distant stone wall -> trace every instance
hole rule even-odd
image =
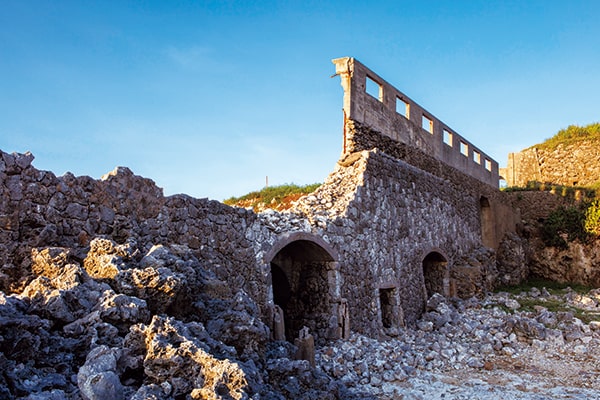
[[[535,147],[529,148],[517,153],[509,153],[507,167],[500,172],[506,180],[507,186],[526,187],[527,183],[532,181],[570,186],[585,186],[592,185],[600,181],[600,141],[582,141],[567,145],[560,144],[556,148],[551,150]]]
[[[511,192],[505,193],[505,197],[510,201],[515,209],[519,211],[521,218],[529,223],[536,223],[545,219],[553,211],[560,207],[565,207],[572,206],[575,202],[573,197],[562,196],[561,193],[556,193],[548,191],[521,191],[519,192]]]

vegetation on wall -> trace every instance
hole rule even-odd
[[[592,235],[600,236],[600,200],[593,200],[587,208],[585,215],[585,223],[584,225],[585,231]]]
[[[534,147],[552,150],[561,144],[566,145],[575,143],[582,140],[600,140],[600,123],[593,123],[585,126],[571,125],[564,129],[560,130],[557,134],[540,144],[533,146]]]
[[[580,206],[575,206],[565,207],[561,206],[549,214],[543,223],[541,228],[542,238],[547,246],[563,248],[567,248],[568,243],[577,239],[583,242],[587,241],[589,235],[585,229],[585,210]]]
[[[224,200],[224,204],[247,208],[252,208],[256,213],[268,208],[282,211],[291,207],[293,202],[297,200],[301,197],[315,191],[321,184],[317,183],[301,186],[291,183],[277,186],[267,187],[259,191],[254,191],[240,197],[234,197]]]
[[[546,245],[562,248],[566,248],[569,242],[577,240],[583,243],[600,236],[600,200],[595,200],[591,202],[582,202],[573,206],[565,207],[561,206],[549,214],[549,215],[544,221],[541,228],[542,234],[542,238]]]
[[[517,187],[517,186],[502,188],[501,190],[505,192],[543,191],[551,192],[570,199],[588,201],[596,198],[596,193],[600,193],[600,181],[593,185],[587,186],[570,186],[548,183],[544,183],[536,181],[529,181],[525,187]]]

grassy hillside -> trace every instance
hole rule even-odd
[[[281,211],[290,208],[293,202],[299,199],[299,198],[316,190],[321,184],[317,183],[301,186],[296,185],[292,183],[276,186],[268,187],[261,190],[252,192],[240,197],[234,197],[224,200],[225,204],[239,207],[250,208],[257,212],[269,208]]]
[[[565,129],[560,130],[557,134],[542,143],[531,147],[536,147],[550,150],[555,148],[560,144],[571,144],[583,140],[596,140],[600,141],[600,123],[593,123],[586,126],[571,125]]]

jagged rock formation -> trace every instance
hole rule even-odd
[[[201,399],[222,398],[241,399],[260,395],[272,399],[295,398],[339,398],[342,390],[331,379],[310,369],[306,361],[280,360],[291,355],[292,348],[270,359],[267,349],[277,344],[269,343],[269,329],[260,320],[258,306],[242,291],[234,292],[231,287],[203,268],[198,260],[183,246],[156,246],[142,256],[135,244],[119,245],[108,239],[93,239],[83,265],[73,259],[71,248],[34,248],[32,272],[36,275],[19,294],[0,293],[0,362],[3,372],[0,376],[0,394],[4,399],[31,396],[37,398],[130,399],[165,399],[186,397]],[[303,371],[293,387],[284,382],[294,377]]]

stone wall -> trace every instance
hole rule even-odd
[[[570,186],[587,186],[595,184],[600,180],[600,158],[599,143],[595,141],[586,141],[582,140],[572,144],[560,144],[554,149],[547,149],[534,146],[517,153],[509,153],[507,168],[502,170],[502,174],[506,180],[508,186],[526,187],[527,183],[532,181]]]
[[[395,324],[412,323],[421,315],[427,296],[424,272],[425,260],[431,253],[444,260],[445,269],[438,287],[447,294],[475,295],[490,287],[489,276],[494,274],[495,260],[492,251],[484,248],[481,197],[487,198],[495,210],[492,220],[494,231],[498,227],[498,243],[506,232],[514,230],[517,218],[498,191],[488,185],[455,170],[413,148],[378,136],[376,132],[351,121],[351,131],[362,129],[361,138],[369,137],[385,148],[385,152],[363,142],[364,149],[348,154],[338,162],[335,170],[316,192],[298,201],[293,213],[268,213],[269,224],[274,227],[286,227],[278,231],[303,230],[325,239],[339,254],[337,261],[341,278],[341,297],[347,299],[351,315],[352,330],[374,335],[384,331],[393,335],[394,329],[384,329],[386,307],[393,309],[391,319]],[[423,169],[407,163],[403,160],[408,158]],[[391,297],[390,304],[382,304],[386,297]],[[358,150],[358,142],[352,142],[355,146],[351,150]],[[304,218],[306,226],[299,223]],[[266,240],[278,240],[272,236]]]
[[[486,183],[465,174],[461,171],[448,165],[444,162],[416,148],[388,137],[356,121],[346,120],[346,127],[348,152],[353,152],[377,148],[397,159],[402,160],[414,166],[456,186],[475,197],[487,199],[492,215],[488,222],[489,231],[484,240],[486,247],[497,248],[504,235],[508,232],[514,232],[515,224],[519,222],[520,217],[502,192]],[[466,214],[471,211],[465,209]]]

